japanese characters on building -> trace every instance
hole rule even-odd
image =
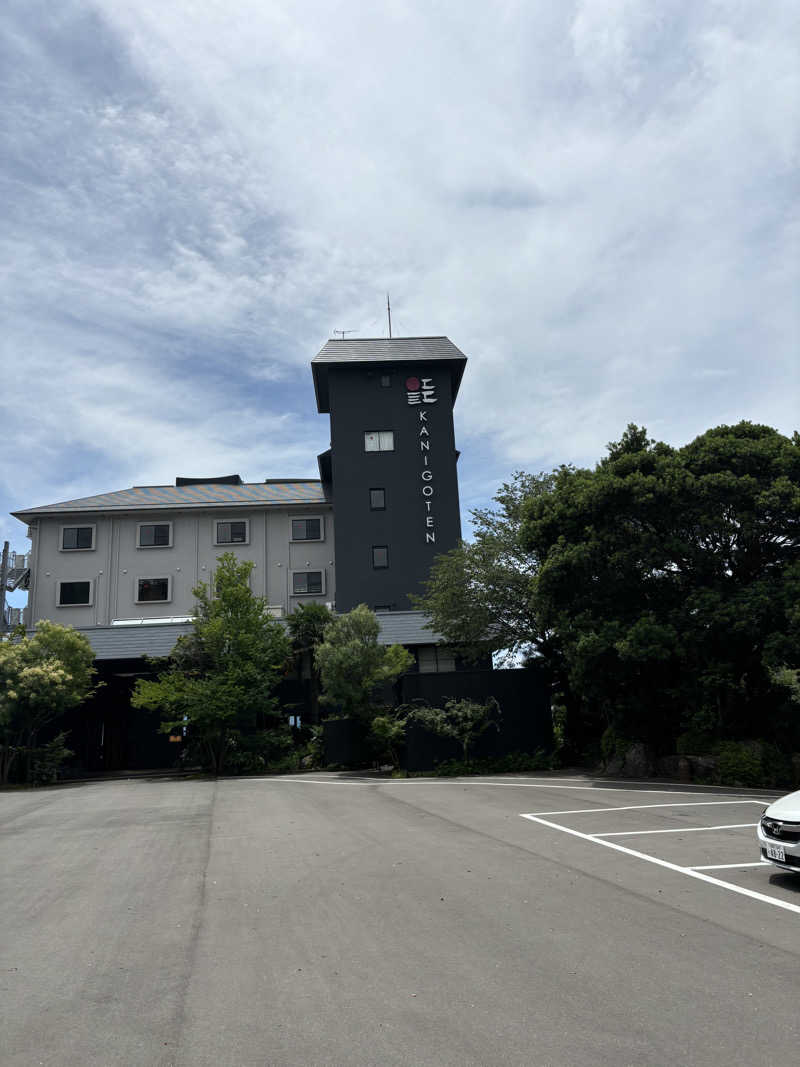
[[[407,401],[408,405],[427,404],[433,404],[439,401],[435,394],[435,387],[432,383],[432,378],[418,378],[413,376],[406,379]]]
[[[424,531],[426,544],[435,544],[436,540],[435,518],[432,499],[434,495],[433,474],[430,463],[430,446],[431,438],[428,422],[429,411],[422,410],[418,411],[418,435],[422,465],[420,476],[422,484],[421,493],[424,506]],[[438,399],[435,395],[435,387],[431,378],[410,377],[406,380],[407,400],[409,405],[436,403]]]

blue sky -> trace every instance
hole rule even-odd
[[[316,475],[316,454],[328,445],[327,419],[315,413],[309,361],[336,328],[386,336],[385,293],[391,291],[395,335],[448,335],[470,359],[456,410],[463,510],[484,504],[513,469],[542,470],[563,462],[592,465],[631,420],[678,445],[713,425],[749,418],[791,433],[798,423],[798,364],[800,36],[797,0],[615,0],[363,3],[157,0],[7,0],[0,15],[3,354],[6,457],[0,478],[2,536],[24,551],[24,529],[7,512],[96,492],[236,471],[246,479]]]

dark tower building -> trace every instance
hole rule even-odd
[[[453,547],[461,537],[453,408],[466,361],[464,354],[445,337],[330,340],[311,362],[318,410],[330,414],[331,449],[319,457],[321,477],[335,510],[336,610],[344,613],[361,602],[376,610],[410,610],[409,593],[419,593],[435,556]]]

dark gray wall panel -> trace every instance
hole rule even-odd
[[[461,536],[450,372],[445,363],[408,363],[333,366],[329,367],[333,490],[336,524],[337,611],[347,611],[361,602],[371,607],[392,604],[397,611],[411,608],[407,594],[420,591],[435,556],[453,547]],[[430,378],[435,386],[437,403],[409,405],[405,381],[411,377]],[[393,452],[364,452],[364,432],[373,430],[393,430],[396,444]],[[388,545],[390,566],[384,570],[373,570],[371,554],[372,545]],[[386,511],[370,511],[369,489],[382,486],[386,491]],[[391,387],[381,387],[381,375],[391,374]],[[422,476],[425,469],[432,474],[429,482]],[[424,486],[433,489],[430,496],[423,495]],[[420,447],[423,440],[429,443],[429,450]],[[425,524],[429,513],[434,525]],[[425,508],[426,498],[431,504],[430,512]]]

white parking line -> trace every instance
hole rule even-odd
[[[708,806],[723,805],[739,805],[748,803],[763,804],[763,800],[754,800],[750,798],[733,800],[669,803],[608,807],[604,808],[578,809],[533,813],[539,815],[560,815],[569,814],[600,813],[616,811],[626,811],[670,807]]]
[[[762,860],[755,862],[748,862],[736,864],[694,866],[686,869],[695,871],[729,869],[737,869],[753,867],[771,866],[768,860]]]
[[[544,819],[532,814],[520,813],[521,817],[552,829],[557,830],[590,842],[622,853],[684,875],[779,908],[800,914],[800,906],[722,880],[689,867],[683,867],[665,860],[633,850],[617,843],[575,830]]]
[[[280,775],[282,776],[246,777],[231,779],[240,782],[271,782],[285,784],[289,783],[296,784],[315,784],[340,786],[354,783],[361,784],[381,784],[381,780],[374,778],[324,779],[317,779],[301,777],[293,775]]]
[[[716,796],[720,793],[686,790],[630,787],[619,789],[613,789],[603,785],[589,785],[585,786],[573,785],[541,784],[530,782],[499,781],[490,779],[471,778],[422,778],[384,780],[384,784],[391,784],[407,782],[448,782],[461,785],[473,784],[484,785],[491,785],[516,788],[548,789],[563,789],[575,791],[603,791],[607,793],[633,792],[637,794],[674,795],[695,795]],[[758,803],[769,804],[779,797],[777,792],[773,795],[762,800],[753,800]]]
[[[724,830],[738,828],[756,827],[759,823],[747,823],[743,824],[729,824],[712,826],[690,827],[646,830],[635,830],[616,832],[609,832],[595,833],[588,836],[600,838],[606,838],[610,837],[676,833],[709,831],[714,830]]]

